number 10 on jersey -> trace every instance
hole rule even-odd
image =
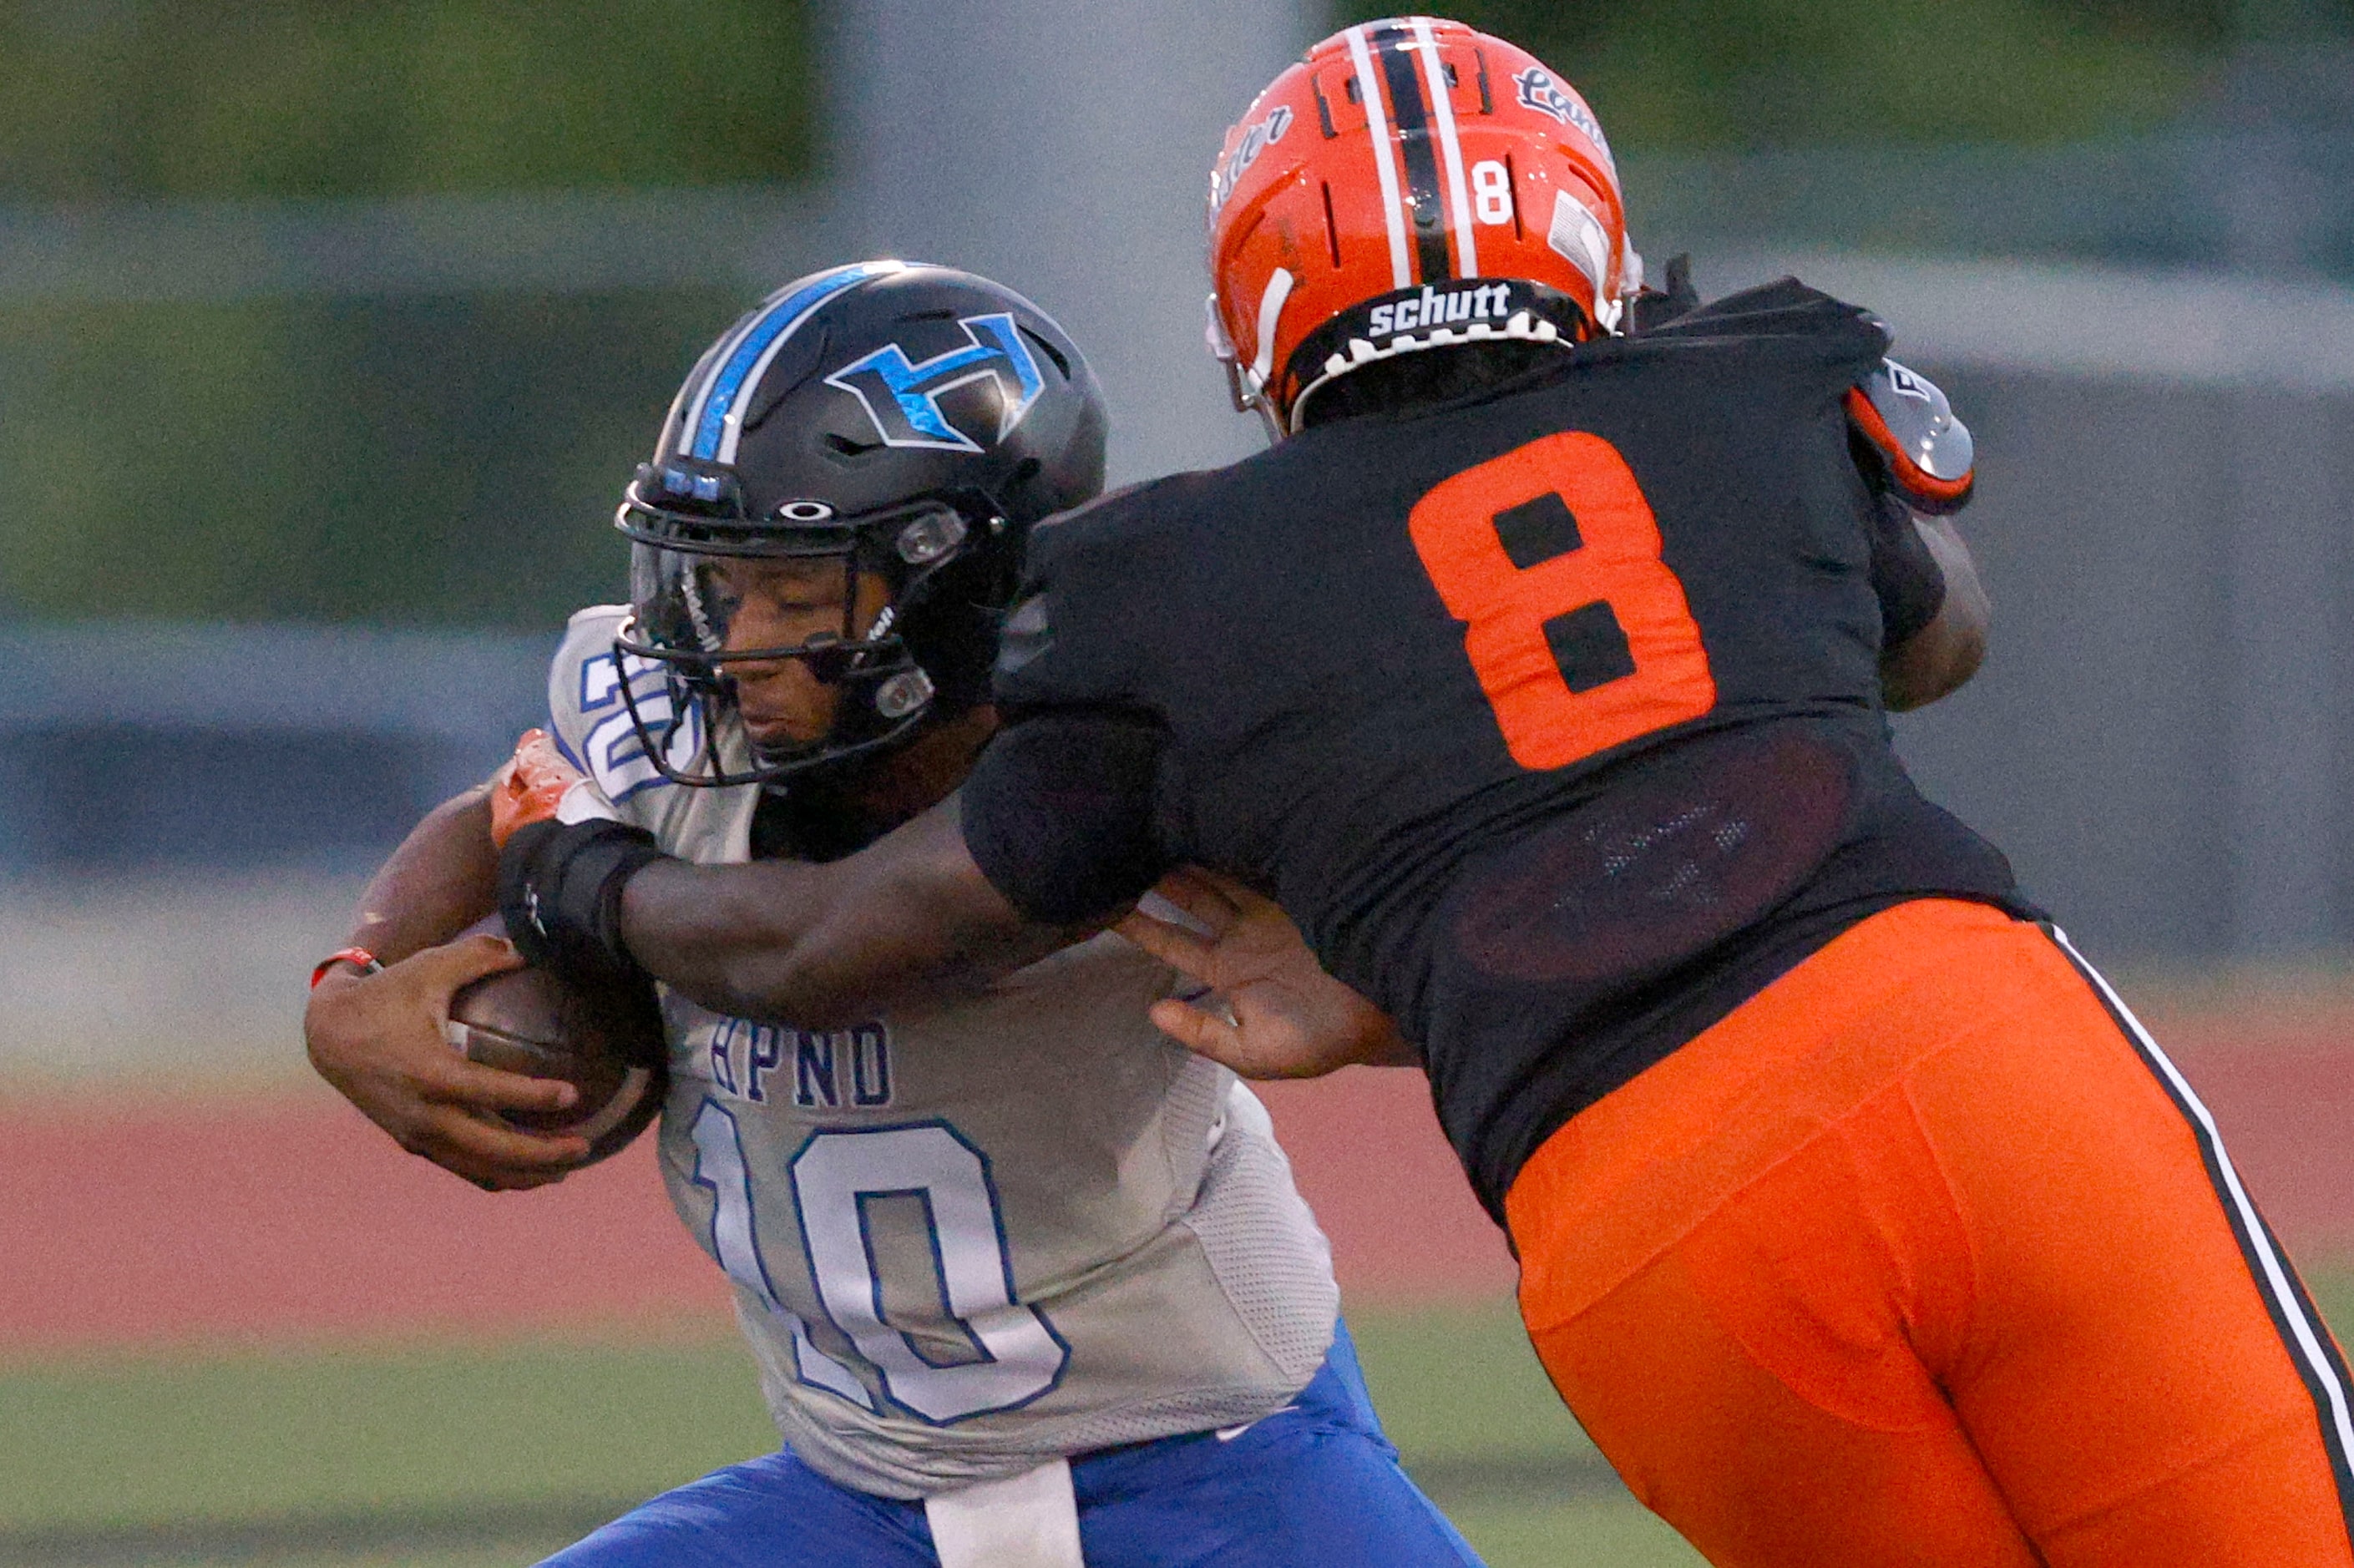
[[[813,1133],[792,1159],[787,1170],[811,1280],[828,1321],[854,1345],[895,1403],[927,1422],[940,1425],[1022,1406],[1056,1386],[1070,1351],[1042,1312],[1018,1300],[1002,1217],[984,1157],[944,1122]],[[798,1376],[871,1411],[875,1404],[852,1368],[813,1345],[801,1319],[785,1308],[759,1249],[750,1180],[736,1120],[725,1107],[706,1098],[691,1128],[697,1154],[694,1181],[713,1193],[712,1251],[730,1277],[790,1326]],[[920,1205],[933,1267],[919,1290],[935,1295],[938,1306],[921,1327],[962,1338],[972,1353],[943,1362],[927,1354],[913,1333],[891,1321],[865,1208],[870,1199],[909,1199]]]
[[[1562,768],[1659,729],[1703,716],[1716,705],[1715,682],[1681,583],[1664,561],[1657,518],[1621,452],[1599,436],[1565,431],[1533,441],[1446,479],[1424,495],[1411,512],[1408,530],[1426,572],[1450,614],[1466,624],[1465,648],[1515,762],[1529,770]]]

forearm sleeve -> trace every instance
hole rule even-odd
[[[1945,577],[1905,503],[1894,494],[1883,493],[1875,497],[1877,514],[1871,544],[1871,577],[1882,609],[1882,651],[1894,650],[1929,625],[1942,607],[1947,588]]]
[[[995,736],[960,790],[961,823],[967,848],[986,878],[1025,918],[1046,925],[1073,925],[1111,913],[1142,895],[1170,868],[1153,822],[1154,787],[1165,742],[1164,731],[1145,718],[1112,712],[1049,710],[1018,719]]]

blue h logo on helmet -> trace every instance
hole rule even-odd
[[[886,446],[978,452],[985,449],[948,419],[938,400],[952,389],[986,378],[997,382],[1002,408],[991,442],[1002,440],[1015,428],[1044,390],[1044,376],[1010,313],[997,313],[959,319],[970,344],[915,364],[896,342],[868,354],[825,378],[827,383],[858,397]]]

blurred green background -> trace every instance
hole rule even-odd
[[[693,353],[758,292],[718,279],[619,289],[284,290],[77,291],[0,270],[0,617],[280,620],[547,629],[577,603],[614,594],[621,560],[602,520]],[[826,159],[811,9],[772,0],[621,0],[525,8],[461,0],[345,6],[312,0],[238,5],[64,0],[0,9],[0,228],[70,234],[96,214],[165,225],[218,207],[258,224],[381,201],[449,201],[529,193],[815,186]],[[1588,91],[1626,157],[1637,215],[1675,196],[1681,157],[1779,148],[2095,144],[2195,119],[2215,98],[2236,50],[2354,17],[2345,0],[1479,0],[1458,14],[1532,45]]]
[[[815,120],[810,89],[809,19],[803,5],[741,0],[610,0],[522,7],[482,0],[404,0],[359,7],[318,0],[166,5],[133,0],[48,0],[0,12],[0,58],[8,61],[10,92],[0,96],[0,201],[28,202],[122,197],[334,197],[605,185],[664,185],[802,178],[812,170]]]
[[[809,7],[776,0],[615,0],[520,9],[479,0],[422,0],[355,8],[313,0],[230,5],[58,0],[0,11],[0,57],[10,63],[11,92],[0,100],[0,201],[37,202],[98,198],[373,196],[590,185],[688,185],[811,178],[823,163]],[[2237,44],[2346,20],[2347,0],[1469,0],[1448,14],[1526,44],[1586,90],[1630,149],[1881,141],[2016,143],[2088,137],[2159,123],[2178,114]],[[1334,25],[1388,14],[1361,0],[1333,16]]]
[[[533,1561],[656,1491],[775,1446],[746,1351],[733,1341],[388,1347],[164,1359],[134,1356],[0,1372],[0,1462],[12,1481],[0,1499],[0,1561],[45,1568],[81,1563],[200,1564],[258,1561],[332,1568],[390,1562],[442,1568]],[[1508,1302],[1352,1314],[1368,1378],[1406,1464],[1495,1568],[1682,1568],[1702,1559],[1625,1493],[1545,1383]]]
[[[1593,0],[1473,0],[1450,14],[1525,45],[1577,84],[1599,112],[1617,149],[1630,152],[1890,142],[2025,143],[2089,138],[2154,126],[2173,118],[2214,75],[2237,38],[2299,21],[2222,0],[1646,0],[1629,5]],[[1351,5],[1349,19],[1386,15],[1378,5]]]

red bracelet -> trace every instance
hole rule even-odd
[[[365,948],[355,946],[338,950],[320,961],[313,969],[309,982],[310,989],[315,990],[334,965],[348,962],[358,968],[363,974],[372,974],[381,971],[385,967],[373,954]]]

